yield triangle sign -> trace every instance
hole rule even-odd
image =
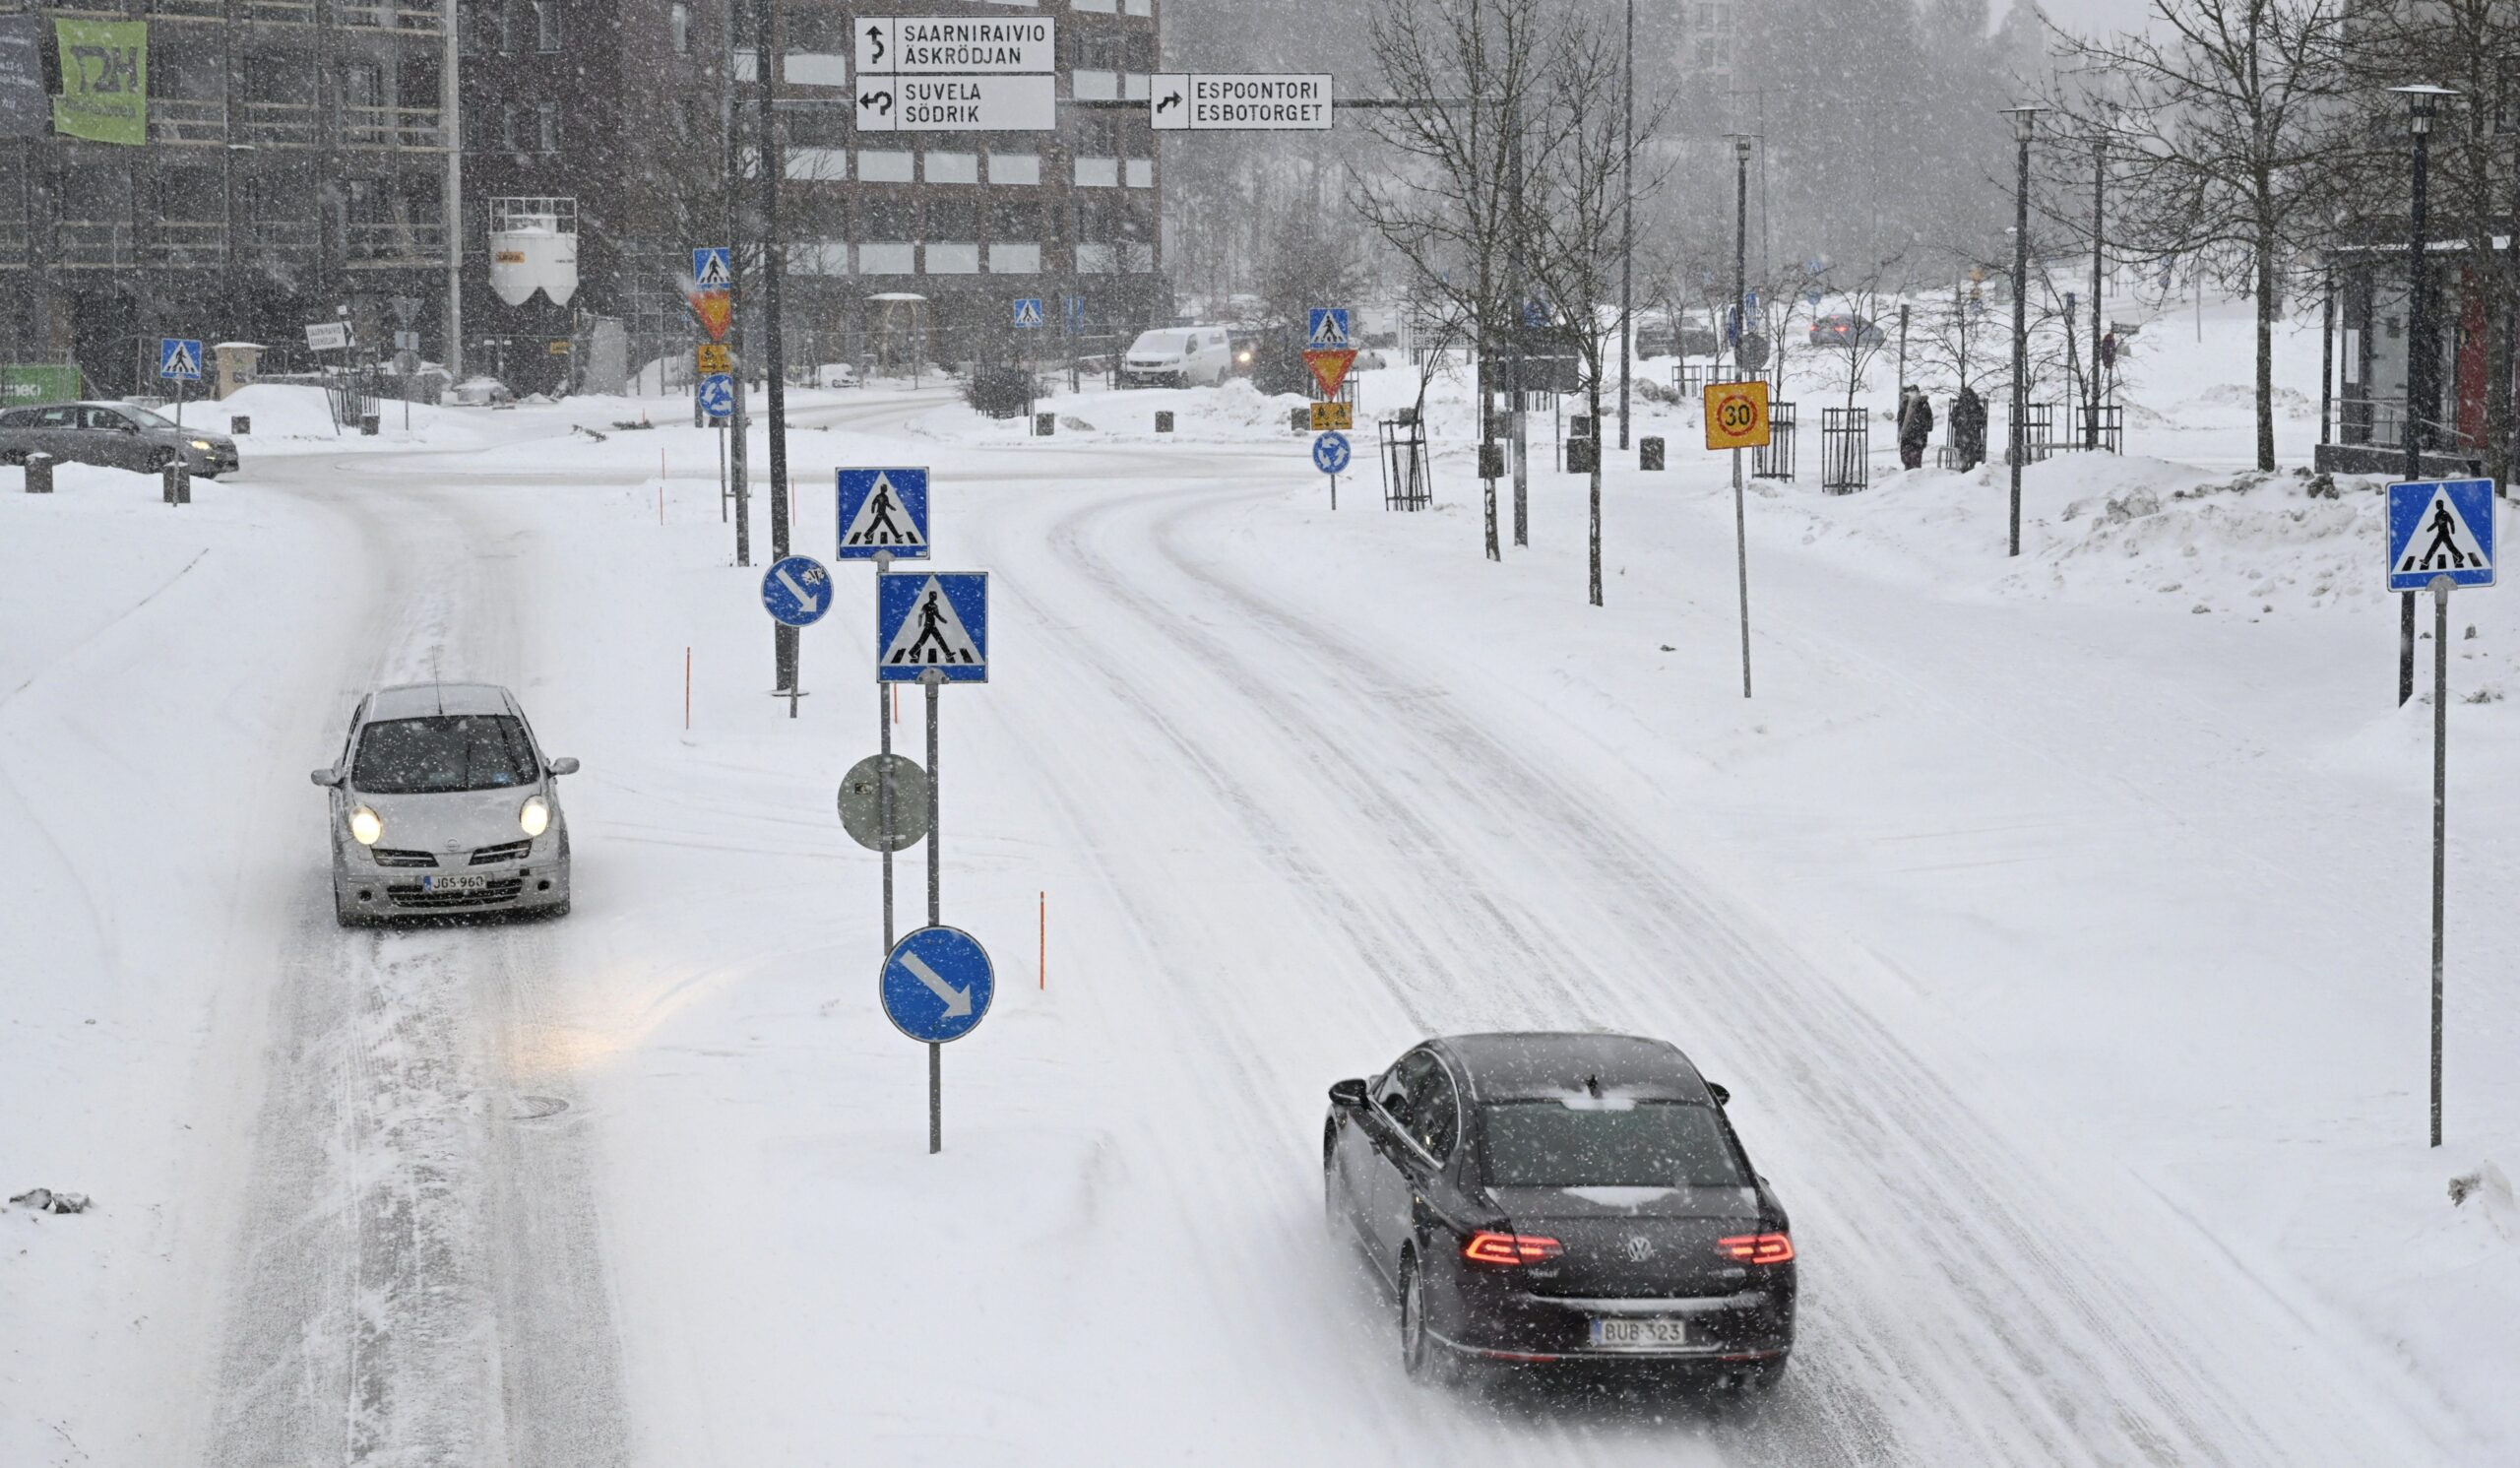
[[[986,660],[936,576],[930,575],[910,603],[910,609],[884,651],[882,662],[884,669],[983,668]]]
[[[1355,350],[1307,350],[1302,355],[1326,399],[1336,395],[1357,356]]]
[[[691,307],[713,342],[724,342],[731,326],[732,296],[722,291],[696,292],[689,297]]]
[[[2390,589],[2421,591],[2444,576],[2457,586],[2488,586],[2494,583],[2495,505],[2489,480],[2407,481],[2389,485]]]
[[[913,515],[888,475],[878,472],[872,487],[844,532],[841,543],[844,547],[923,548],[927,545]]]

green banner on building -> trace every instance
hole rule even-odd
[[[62,92],[53,98],[55,132],[97,142],[139,146],[147,142],[147,22],[103,22],[55,19]]]
[[[77,400],[81,395],[81,372],[77,366],[65,364],[20,364],[0,362],[0,406],[60,403]]]

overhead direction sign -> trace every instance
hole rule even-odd
[[[993,966],[981,945],[965,931],[947,926],[930,926],[905,935],[888,956],[880,980],[881,1002],[887,1016],[907,1037],[924,1044],[944,1044],[963,1037],[978,1026],[991,1005],[994,989]]]
[[[1038,329],[1043,326],[1042,299],[1035,298],[1017,298],[1013,304],[1013,326],[1017,329]]]
[[[808,556],[789,556],[775,563],[763,574],[762,597],[765,607],[776,620],[788,626],[801,627],[811,625],[829,612],[834,597],[829,571]]]
[[[1155,74],[1150,80],[1150,119],[1156,130],[1328,130],[1333,126],[1334,96],[1333,77],[1328,74]]]
[[[1764,447],[1770,444],[1768,383],[1757,381],[1708,384],[1704,391],[1706,445],[1709,450],[1720,450]]]
[[[846,560],[873,559],[886,552],[898,559],[924,559],[930,556],[929,514],[929,471],[923,468],[843,469],[837,473],[839,543],[837,557]]]
[[[697,393],[698,401],[705,415],[711,418],[724,419],[731,417],[734,411],[734,384],[731,375],[723,373],[705,375],[698,385]]]
[[[1307,350],[1323,351],[1348,349],[1354,346],[1351,328],[1351,311],[1346,308],[1311,308],[1309,312]]]
[[[1336,396],[1358,354],[1353,350],[1334,351],[1307,351],[1301,354],[1325,398]]]
[[[2495,488],[2491,479],[2471,479],[2392,482],[2388,487],[2388,590],[2395,592],[2422,591],[2443,576],[2456,587],[2486,587],[2495,585],[2497,533]]]
[[[1354,429],[1354,406],[1344,402],[1317,402],[1310,405],[1310,423],[1315,432],[1346,431]]]
[[[703,247],[693,249],[693,289],[704,292],[730,291],[733,287],[731,250],[726,247]]]
[[[962,74],[1052,74],[1057,69],[1055,21],[1047,18],[1034,19],[948,17],[861,17],[854,31],[856,72],[862,76],[957,75]]]
[[[1351,444],[1341,432],[1327,430],[1316,439],[1312,449],[1312,457],[1317,469],[1324,474],[1334,476],[1346,471],[1352,459]]]
[[[994,75],[990,76],[862,77],[856,92],[856,130],[868,132],[1051,131],[1056,129],[1056,77],[1048,75]]]
[[[203,347],[199,340],[177,339],[161,339],[159,376],[168,380],[199,381],[203,374],[202,364]]]
[[[878,577],[878,682],[915,682],[932,668],[948,682],[983,682],[987,680],[987,573],[914,573]]]

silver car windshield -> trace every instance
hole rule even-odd
[[[358,791],[384,796],[491,790],[533,783],[536,779],[536,760],[521,721],[502,715],[443,715],[382,722],[370,725],[362,735],[352,768],[351,785]]]
[[[116,411],[125,415],[146,428],[176,429],[177,425],[171,420],[146,409],[122,404]]]
[[[1667,1101],[1604,1102],[1578,1097],[1572,1101],[1541,1100],[1491,1104],[1482,1108],[1488,1183],[1497,1186],[1741,1186],[1746,1182],[1711,1107]]]

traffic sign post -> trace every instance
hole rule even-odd
[[[1310,308],[1308,315],[1307,350],[1328,351],[1346,350],[1354,346],[1350,312],[1347,308]]]
[[[722,492],[722,514],[730,494],[735,533],[735,559],[738,566],[750,565],[748,439],[744,427],[744,396],[742,378],[730,349],[724,346],[732,325],[734,275],[734,255],[730,246],[694,247],[686,300],[716,351],[704,347],[696,362],[700,369],[695,402],[706,421],[730,426],[723,447],[726,458],[726,487]]]
[[[929,1047],[929,1152],[941,1153],[941,1047],[970,1033],[984,1017],[993,999],[995,973],[983,947],[967,933],[931,921],[930,925],[904,937],[888,954],[879,985],[881,1003],[889,1019],[906,1036]]]
[[[1050,131],[1056,130],[1056,23],[1046,18],[903,17],[861,17],[855,24],[855,129],[862,132]]]
[[[1335,513],[1338,476],[1347,469],[1352,460],[1352,447],[1342,432],[1326,430],[1315,439],[1311,453],[1316,468],[1329,477],[1330,506]]]
[[[1037,297],[1016,299],[1013,304],[1013,328],[1020,330],[1038,330],[1043,326],[1042,300]]]
[[[836,555],[843,560],[928,559],[930,554],[928,469],[895,468],[891,469],[845,469],[837,472],[839,544]]]
[[[162,379],[171,380],[176,384],[176,426],[181,428],[186,385],[201,380],[203,373],[203,344],[196,339],[161,339],[159,374]]]
[[[1344,402],[1317,402],[1310,405],[1310,426],[1314,432],[1350,431],[1354,429],[1354,406]]]
[[[735,387],[732,375],[724,371],[702,376],[697,391],[698,402],[704,414],[712,419],[730,419],[735,412]]]
[[[910,759],[885,751],[853,765],[839,787],[836,806],[845,829],[859,845],[888,856],[915,845],[926,835],[927,780],[925,771]]]
[[[1736,559],[1744,698],[1752,697],[1752,672],[1746,551],[1746,515],[1742,453],[1744,449],[1767,446],[1771,440],[1768,383],[1756,381],[1709,384],[1704,391],[1705,438],[1709,451],[1728,450],[1732,453],[1732,474],[1736,515]]]
[[[987,680],[987,573],[916,573],[879,575],[877,631],[878,682],[924,682],[932,672],[937,681],[983,682]]]
[[[807,556],[789,556],[777,562],[765,572],[762,582],[762,598],[766,609],[778,623],[792,627],[810,626],[829,613],[833,598],[829,572],[819,563]]]
[[[2447,685],[2450,595],[2456,588],[2488,588],[2496,584],[2497,500],[2492,479],[2399,481],[2388,486],[2386,588],[2392,592],[2430,591],[2435,604],[2435,674],[2432,805],[2430,1000],[2429,1146],[2440,1147],[2443,1137],[2444,979],[2445,971]]]

